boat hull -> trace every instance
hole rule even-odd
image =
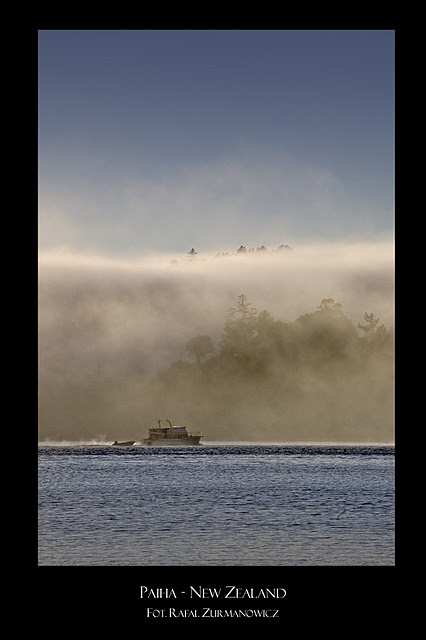
[[[146,439],[142,441],[144,445],[151,446],[165,446],[169,447],[172,446],[176,447],[183,446],[196,446],[200,445],[200,437],[185,438],[167,439],[168,438],[160,439]]]

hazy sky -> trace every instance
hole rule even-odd
[[[71,251],[134,257],[151,251],[234,250],[241,244],[248,246],[292,244],[315,240],[364,241],[391,236],[393,229],[394,31],[39,31],[39,234],[41,250],[64,248]]]

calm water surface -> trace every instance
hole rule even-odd
[[[117,448],[109,446],[39,446],[39,565],[167,565],[214,565],[218,566],[259,565],[394,565],[394,447],[358,447],[247,445],[204,445],[198,448]]]

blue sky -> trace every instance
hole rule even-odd
[[[133,256],[149,252],[182,252],[194,246],[200,251],[236,249],[240,244],[252,246],[311,241],[363,241],[392,234],[394,222],[393,202],[394,156],[394,32],[386,31],[94,31],[39,31],[39,234],[41,250],[63,248],[78,252]]]

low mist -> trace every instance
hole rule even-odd
[[[358,327],[366,312],[378,318],[378,326],[393,327],[393,244],[388,241],[367,244],[313,244],[278,250],[276,246],[254,251],[220,250],[223,255],[196,253],[181,255],[158,255],[130,261],[61,252],[41,253],[39,263],[39,441],[112,441],[116,439],[143,439],[158,416],[203,432],[206,441],[337,441],[393,441],[393,348],[363,347],[368,337]],[[267,341],[261,342],[261,331],[254,332],[257,353],[262,353],[262,360],[223,354],[224,325],[242,293],[255,312],[269,311]],[[324,299],[339,305],[339,322],[347,321],[351,337],[340,354],[314,358],[305,337],[301,315],[315,314]],[[196,360],[185,347],[194,336],[210,336],[215,350]],[[276,345],[286,344],[277,351],[271,334],[281,335]],[[321,337],[316,337],[315,354],[320,353]]]

